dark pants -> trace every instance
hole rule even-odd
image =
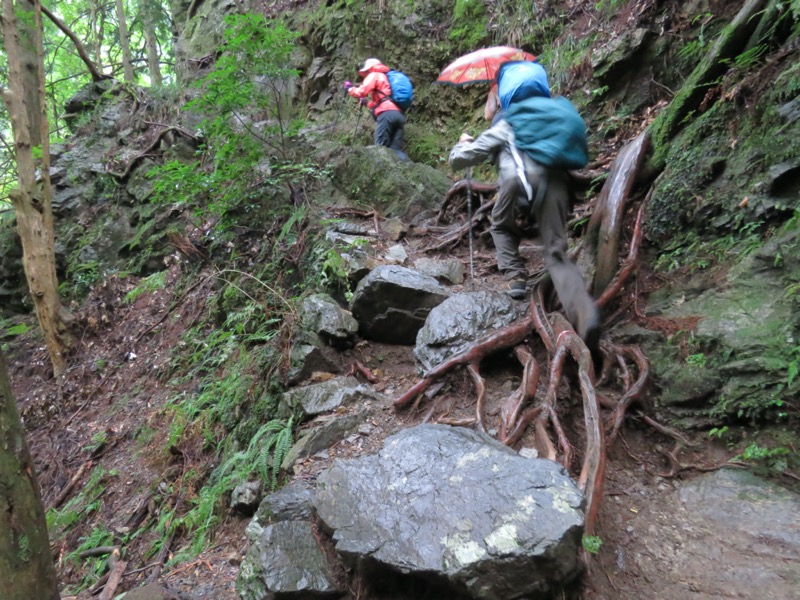
[[[525,171],[535,199],[540,185],[546,185],[543,198],[530,216],[536,221],[544,247],[546,266],[567,317],[582,338],[589,328],[599,323],[599,314],[577,266],[569,260],[566,225],[569,202],[569,193],[567,173],[538,165]],[[498,267],[507,279],[525,279],[528,275],[527,266],[518,251],[522,232],[517,223],[518,218],[525,219],[529,217],[525,211],[530,209],[523,187],[518,177],[501,175],[500,187],[497,202],[493,208],[491,233],[495,244]]]
[[[379,145],[392,148],[401,160],[410,160],[403,150],[403,141],[405,120],[401,112],[394,110],[389,110],[380,113],[376,119],[376,124],[374,141],[375,145]]]

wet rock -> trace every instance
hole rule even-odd
[[[300,420],[305,420],[310,417],[335,410],[340,407],[377,399],[379,395],[366,385],[360,384],[356,378],[352,376],[334,378],[320,383],[291,389],[283,394],[281,403],[278,410],[280,416],[287,417],[292,414],[300,414]]]
[[[439,260],[440,259],[419,258],[414,263],[414,268],[423,273],[433,277],[440,281],[447,281],[454,284],[460,284],[464,282],[465,276],[465,268],[462,261],[455,258]]]
[[[332,297],[326,294],[315,294],[308,297],[303,301],[301,321],[303,327],[317,334],[325,343],[338,348],[344,348],[351,347],[358,330],[358,324],[349,311],[344,310]]]
[[[632,586],[625,598],[647,598],[645,581],[658,581],[662,587],[659,597],[667,600],[733,598],[791,599],[799,597],[797,583],[800,579],[800,529],[796,520],[800,510],[800,496],[743,470],[723,469],[681,483],[676,491],[667,493],[661,502],[652,504],[631,518],[630,539],[636,541],[628,547],[627,559],[632,563],[624,570],[637,576],[624,578]]]
[[[90,83],[80,89],[65,103],[64,108],[67,114],[75,115],[90,110],[95,107],[104,92],[108,91],[113,85],[113,80],[102,80],[104,81]]]
[[[490,437],[471,430],[433,425],[425,425],[405,430],[387,439],[384,448],[376,455],[338,462],[318,477],[314,505],[323,524],[332,534],[338,552],[349,562],[362,568],[378,581],[386,572],[399,572],[412,581],[437,580],[450,591],[438,597],[468,597],[492,600],[509,600],[532,596],[546,598],[563,583],[573,580],[579,573],[578,551],[583,527],[582,495],[561,466],[550,460],[523,458]]]
[[[786,123],[791,124],[800,119],[800,96],[790,102],[783,105],[778,108],[779,115],[783,118]]]
[[[408,255],[404,247],[400,245],[394,245],[388,249],[384,256],[387,263],[393,264],[397,264],[401,265],[405,263],[408,259]]]
[[[233,491],[231,495],[231,511],[237,514],[248,516],[252,515],[258,507],[261,499],[261,481],[252,481],[239,484]]]
[[[423,325],[431,309],[443,302],[448,296],[448,291],[432,277],[404,267],[387,265],[376,268],[359,283],[351,303],[351,308],[353,315],[359,323],[361,334],[365,337],[381,342],[403,344],[413,344],[418,331]]]
[[[711,423],[718,424],[721,416],[728,415],[738,418],[769,417],[781,410],[775,402],[792,400],[784,385],[789,362],[786,349],[800,325],[800,315],[786,294],[782,278],[794,280],[800,278],[800,263],[789,248],[800,239],[800,232],[795,231],[773,237],[765,246],[746,257],[728,271],[724,284],[708,285],[699,280],[697,289],[679,291],[665,295],[656,294],[651,307],[664,319],[684,319],[702,316],[693,332],[694,354],[702,355],[702,365],[687,365],[684,358],[677,356],[677,350],[662,343],[647,343],[644,349],[650,359],[655,380],[662,393],[656,402],[657,417],[684,426],[706,426]],[[691,405],[687,415],[681,407],[682,400]],[[776,255],[786,257],[780,265],[776,264]]]
[[[800,190],[800,161],[786,162],[770,167],[769,172],[769,193],[776,196],[787,196],[792,198],[796,198],[798,190]]]
[[[353,433],[359,431],[360,426],[374,413],[369,407],[361,407],[355,413],[340,415],[336,414],[319,416],[310,423],[310,429],[299,438],[288,452],[281,466],[284,471],[289,471],[297,460],[310,456],[329,448]]]
[[[387,219],[381,222],[380,226],[382,231],[393,241],[398,241],[406,235],[408,227],[400,218],[394,217],[393,218]]]
[[[325,350],[325,346],[319,336],[310,332],[300,332],[293,338],[290,353],[290,365],[287,375],[287,381],[291,384],[306,379],[316,372],[336,373],[339,369],[333,358],[328,356]]]
[[[182,598],[182,595],[171,591],[158,584],[153,582],[129,591],[124,596],[126,600],[178,600]]]
[[[295,598],[307,599],[333,597],[341,594],[343,590],[338,588],[332,573],[313,533],[311,523],[307,521],[279,522],[265,527],[246,555],[239,572],[236,588],[242,600],[273,600]]]
[[[515,321],[524,314],[525,305],[510,299],[507,295],[497,292],[479,291],[453,295],[431,311],[423,328],[418,332],[414,354],[424,371],[429,370],[442,362],[447,358],[464,350],[475,341]]]
[[[254,542],[260,535],[264,527],[270,524],[285,521],[298,521],[310,519],[313,513],[312,502],[314,491],[309,484],[301,480],[296,480],[264,498],[259,505],[255,515],[248,525],[246,532],[249,539]]]
[[[154,188],[154,181],[148,175],[155,165],[153,161],[146,159],[141,162],[132,172],[128,180],[126,187],[126,191],[138,201],[143,202],[152,195]]]
[[[636,60],[638,54],[642,49],[651,34],[647,29],[639,28],[625,31],[619,36],[611,38],[608,43],[598,47],[593,50],[591,58],[594,76],[601,80],[603,80],[615,72],[622,69],[629,63]]]

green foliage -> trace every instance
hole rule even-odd
[[[729,426],[724,426],[720,427],[714,427],[708,432],[708,436],[711,438],[717,437],[715,438],[721,439],[729,430]]]
[[[105,546],[115,545],[113,534],[106,528],[102,526],[95,526],[88,535],[79,537],[79,545],[65,556],[65,563],[70,564],[77,569],[82,569],[82,576],[79,582],[69,588],[69,594],[77,594],[95,584],[100,578],[107,567],[107,556],[89,557],[82,558],[80,554],[85,551]]]
[[[195,84],[202,90],[201,95],[187,104],[185,108],[206,116],[201,126],[203,143],[195,161],[188,163],[173,160],[154,169],[149,175],[155,181],[152,202],[184,204],[193,208],[198,216],[216,220],[218,229],[226,229],[236,214],[284,208],[274,202],[285,198],[279,190],[302,188],[308,181],[329,176],[326,171],[307,161],[292,144],[304,122],[299,116],[291,97],[293,82],[299,73],[291,66],[291,55],[297,35],[278,22],[268,22],[258,14],[226,16],[225,41],[213,71]]]
[[[584,535],[582,538],[582,545],[585,550],[592,555],[596,555],[599,551],[603,543],[601,538],[599,536],[591,535]]]
[[[713,265],[733,257],[741,259],[747,256],[763,245],[762,232],[764,223],[760,221],[745,222],[727,234],[713,239],[702,238],[696,231],[690,231],[683,235],[674,238],[664,246],[655,263],[656,270],[670,272],[684,268],[690,271],[704,270]]]
[[[43,18],[44,52],[47,104],[50,117],[51,139],[55,140],[66,136],[68,130],[65,118],[65,103],[91,80],[87,68],[77,53],[73,45],[49,19]],[[121,78],[121,51],[117,19],[113,3],[52,2],[47,5],[53,12],[83,43],[92,60],[102,72]],[[169,3],[161,0],[144,1],[123,0],[135,74],[139,84],[149,84],[150,76],[145,58],[144,23],[151,22],[158,44],[162,74],[166,82],[174,81],[174,61],[172,23]]]
[[[135,302],[137,298],[144,294],[148,294],[160,289],[164,289],[166,286],[166,271],[161,271],[152,274],[149,276],[141,280],[138,285],[128,292],[123,299],[125,303],[131,304]]]
[[[594,7],[596,11],[606,14],[607,16],[613,14],[623,6],[624,6],[627,0],[597,0]]]
[[[191,501],[191,508],[183,516],[166,518],[162,527],[156,529],[163,535],[167,535],[174,528],[181,527],[191,535],[191,544],[174,558],[176,562],[195,556],[206,548],[214,528],[220,521],[220,515],[225,499],[236,485],[248,480],[252,475],[257,475],[274,490],[277,486],[280,466],[292,445],[293,418],[286,420],[272,420],[261,427],[252,438],[244,451],[233,452],[220,466],[213,470],[206,483]]]
[[[687,356],[685,360],[687,364],[698,367],[703,368],[706,366],[706,356],[702,353],[697,353],[699,354],[694,354]]]
[[[775,390],[754,390],[745,396],[736,399],[720,396],[713,405],[710,412],[710,416],[726,419],[732,416],[751,421],[774,419],[785,419],[788,415],[786,411],[786,405],[779,395],[782,389]]]
[[[453,19],[449,35],[449,39],[457,44],[461,48],[473,48],[479,46],[487,34],[487,22],[483,0],[454,0]]]
[[[59,284],[59,294],[63,297],[77,299],[83,298],[93,287],[97,282],[104,278],[105,275],[103,271],[101,262],[97,260],[91,260],[84,262],[80,262],[70,263],[66,279]]]
[[[98,510],[102,505],[101,497],[105,489],[107,479],[116,475],[115,471],[107,471],[96,466],[92,471],[87,482],[79,493],[71,498],[61,509],[51,509],[47,511],[47,526],[52,539],[56,539],[70,530],[74,526],[84,522],[90,515]]]
[[[678,56],[690,63],[695,63],[702,57],[706,50],[710,41],[707,35],[706,28],[714,17],[712,13],[707,12],[696,16],[691,20],[691,25],[695,26],[699,21],[700,27],[696,37],[685,44],[678,50]]]

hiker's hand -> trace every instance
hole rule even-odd
[[[349,81],[345,81],[343,86],[346,91],[350,89],[354,85]]]
[[[368,101],[369,100],[365,97],[359,100],[359,104],[362,106],[363,106],[367,105]]]
[[[458,142],[461,143],[471,142],[475,139],[470,135],[464,131],[459,138]]]

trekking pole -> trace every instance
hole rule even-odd
[[[333,124],[332,131],[335,135],[336,129],[341,112],[343,106],[347,96],[347,90],[345,89],[343,94],[340,99]]]
[[[360,121],[360,118],[363,111],[363,104],[359,103],[359,110],[358,110],[356,123],[353,135],[351,142],[351,146],[354,144],[357,134]]]
[[[470,175],[470,168],[467,166],[466,171],[467,199],[468,217],[469,250],[470,280],[470,289],[474,291],[474,271],[473,248],[472,214],[472,195]]]

